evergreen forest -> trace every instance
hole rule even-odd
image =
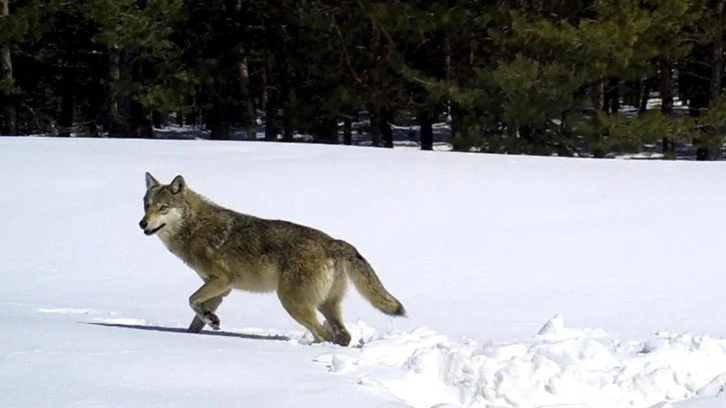
[[[0,0],[0,135],[154,138],[166,128],[203,132],[210,140],[255,139],[393,147],[396,141],[412,142],[429,151],[439,142],[457,151],[566,156],[605,157],[624,153],[657,152],[659,157],[716,160],[725,157],[726,103],[724,96],[724,0],[442,1],[187,0]]]

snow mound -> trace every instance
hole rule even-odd
[[[720,394],[726,387],[726,340],[689,334],[659,333],[644,341],[621,342],[608,336],[603,330],[566,328],[562,315],[556,315],[529,341],[500,344],[471,342],[457,343],[425,327],[408,332],[373,334],[360,322],[352,326],[355,333],[365,332],[367,337],[358,354],[332,353],[319,356],[316,361],[326,364],[330,372],[358,376],[359,384],[386,390],[414,407],[450,406],[495,407],[637,407],[669,406],[668,402]]]

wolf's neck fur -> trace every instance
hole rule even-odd
[[[171,248],[175,246],[174,239],[181,232],[186,229],[193,233],[194,227],[198,222],[197,215],[206,213],[205,208],[214,207],[219,209],[220,206],[203,196],[189,189],[185,192],[184,200],[187,206],[183,213],[178,214],[178,221],[172,224],[168,224],[157,233],[158,236],[167,247]]]
[[[221,208],[221,206],[212,201],[206,197],[188,188],[186,192],[185,200],[190,209],[190,214],[185,215],[191,219],[197,215],[195,214],[204,213],[199,211],[205,208]]]

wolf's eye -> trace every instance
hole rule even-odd
[[[168,209],[168,205],[162,204],[160,205],[159,206],[159,211],[163,211],[167,209]]]

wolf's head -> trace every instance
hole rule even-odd
[[[158,232],[165,234],[176,230],[181,224],[188,206],[185,197],[189,192],[185,180],[181,175],[177,175],[169,185],[163,185],[147,172],[145,175],[146,187],[147,189],[143,199],[144,211],[144,216],[139,224],[146,235],[152,235]]]

